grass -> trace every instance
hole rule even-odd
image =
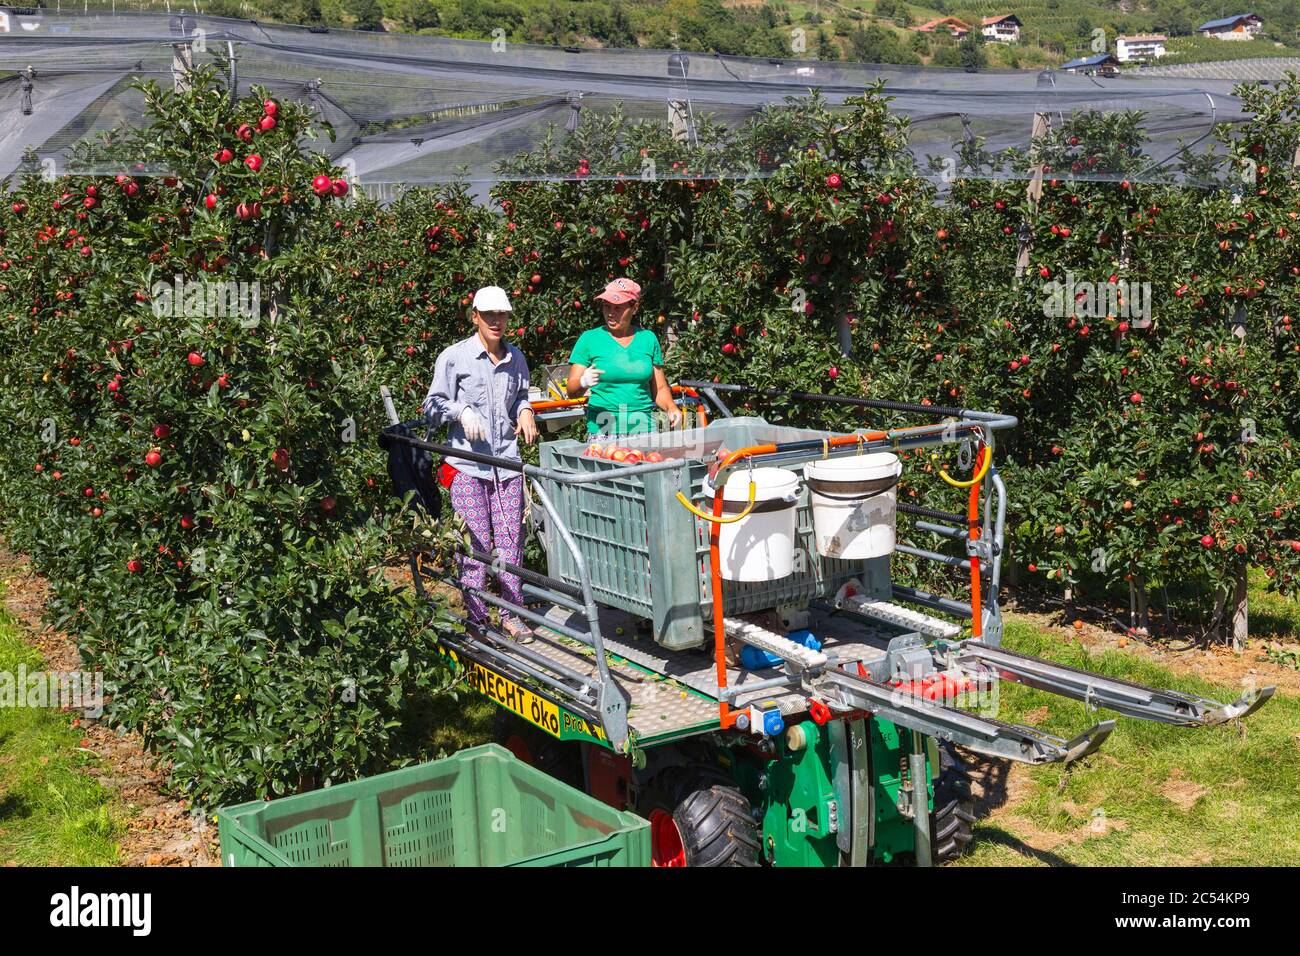
[[[1272,640],[1295,641],[1300,640],[1300,600],[1266,591],[1267,580],[1263,568],[1251,567],[1248,572],[1248,611],[1249,637],[1253,640]]]
[[[1300,754],[1300,699],[1279,694],[1241,725],[1190,730],[1123,717],[1101,751],[1071,766],[1050,765],[1019,770],[1025,777],[1013,803],[977,825],[970,852],[961,863],[970,866],[1047,864],[1062,865],[1292,865],[1300,853],[1300,792],[1295,783],[1295,763]],[[1011,616],[1006,620],[1006,647],[1117,677],[1227,700],[1240,695],[1242,688],[1215,686],[1193,676],[1179,675],[1135,655],[1118,651],[1093,652]],[[1068,738],[1109,713],[1087,715],[1083,705],[1034,690],[1003,685],[999,719],[1034,723],[1043,730]]]
[[[431,703],[429,717],[431,732],[428,744],[433,753],[431,759],[439,759],[464,749],[493,741],[492,726],[497,707],[492,702],[472,691],[463,688],[440,696]]]
[[[11,861],[23,866],[106,866],[120,862],[117,840],[121,827],[115,808],[99,782],[85,773],[85,767],[95,759],[79,749],[80,733],[71,726],[71,716],[50,708],[0,707],[0,866]],[[29,672],[45,670],[40,654],[24,642],[18,628],[7,615],[0,615],[0,671],[15,674],[21,663]]]

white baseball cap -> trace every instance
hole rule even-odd
[[[478,289],[475,294],[472,305],[474,309],[480,312],[492,312],[496,311],[513,312],[512,307],[506,292],[502,288],[495,286],[489,286]]]

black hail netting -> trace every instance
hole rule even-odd
[[[148,76],[170,84],[179,44],[187,44],[193,65],[216,64],[235,75],[239,92],[261,84],[278,97],[309,101],[338,136],[310,142],[347,168],[358,185],[371,190],[457,179],[473,181],[480,195],[498,174],[498,163],[597,116],[620,109],[627,117],[673,123],[681,136],[704,142],[719,129],[736,129],[764,109],[794,109],[787,101],[815,90],[834,108],[882,80],[892,110],[911,120],[910,144],[925,173],[938,178],[971,172],[971,156],[1027,149],[1037,114],[1058,129],[1078,116],[1138,112],[1141,152],[1073,170],[1080,178],[1167,181],[1204,178],[1204,163],[1188,164],[1214,144],[1213,125],[1243,119],[1232,81],[1124,74],[1113,78],[1062,72],[982,71],[884,66],[796,59],[770,60],[653,50],[582,50],[265,24],[242,20],[160,14],[21,15],[10,10],[0,21],[0,177],[13,173],[25,159],[63,172],[68,146],[141,116],[142,98],[129,83]],[[753,166],[720,149],[710,177],[755,174]],[[978,163],[977,176],[1020,176],[1022,169]],[[529,178],[569,177],[573,169],[530,171]],[[680,174],[672,169],[655,169],[658,177]],[[626,176],[643,175],[641,167],[621,171]]]

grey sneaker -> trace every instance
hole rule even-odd
[[[518,618],[511,617],[503,620],[502,624],[503,630],[517,643],[526,644],[534,642],[534,633],[528,625]]]

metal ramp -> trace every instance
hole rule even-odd
[[[694,692],[696,699],[707,701],[712,728],[717,726],[719,714],[716,669],[711,648],[689,651],[667,651],[639,626],[641,619],[616,609],[601,607],[599,613],[605,647],[609,654]],[[727,668],[728,687],[739,691],[731,702],[734,707],[744,707],[759,701],[772,701],[786,716],[807,712],[809,696],[798,689],[758,687],[769,679],[786,675],[783,666],[756,672],[729,664]],[[824,655],[829,665],[881,662],[885,655],[882,637],[871,630],[838,624],[819,629],[818,633],[824,640]],[[652,726],[672,724],[675,716],[661,722],[653,712],[643,712],[637,704],[635,688],[623,686],[634,696],[629,721],[642,741]],[[566,626],[574,612],[555,606],[545,615],[549,619]],[[812,653],[779,635],[771,635],[805,653]]]
[[[606,659],[610,678],[628,697],[628,726],[640,743],[664,741],[716,729],[718,725],[718,706],[716,700],[703,695],[694,689],[661,673],[657,673],[622,655],[606,641]],[[594,683],[599,680],[594,654],[591,648],[540,625],[534,630],[535,640],[528,647],[553,663],[585,675]]]

